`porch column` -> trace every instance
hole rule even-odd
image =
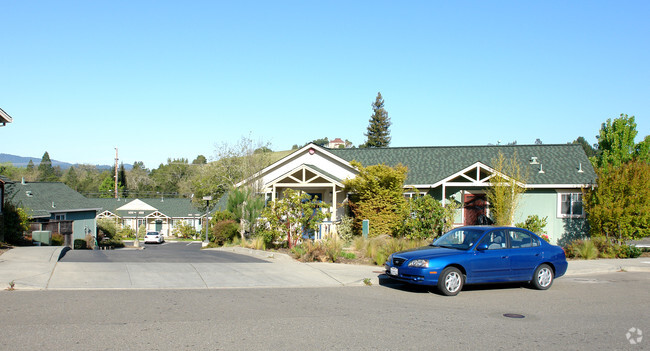
[[[277,185],[273,184],[272,189],[272,201],[275,202],[276,198],[276,186]]]
[[[337,201],[336,184],[334,184],[332,188],[332,206],[331,210],[332,218],[329,219],[332,221],[336,221],[337,219],[337,215],[336,211],[337,205]]]
[[[443,209],[446,205],[446,187],[444,182],[442,185],[442,203]]]

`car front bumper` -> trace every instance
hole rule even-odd
[[[386,264],[385,267],[385,274],[392,279],[410,284],[423,285],[437,285],[439,274],[442,271],[430,268],[420,268],[404,266],[398,267]]]

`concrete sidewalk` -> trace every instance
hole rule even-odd
[[[13,281],[16,289],[44,289],[46,288],[61,254],[63,247],[48,247],[44,246],[36,247],[16,247],[7,251],[0,256],[0,289],[7,289]]]
[[[62,247],[17,247],[6,252],[0,256],[0,288],[6,289],[13,280],[16,290],[129,289],[192,289],[306,287],[362,286],[367,279],[374,285],[379,285],[379,277],[383,272],[383,267],[375,266],[326,263],[301,263],[284,254],[233,247],[209,250],[218,250],[253,256],[272,263],[108,263],[58,262]],[[569,261],[569,266],[566,276],[574,276],[621,271],[637,271],[650,272],[650,258],[639,258],[635,259],[607,259],[584,261],[575,260]]]

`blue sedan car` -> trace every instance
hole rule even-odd
[[[530,231],[521,228],[485,226],[470,226],[457,228],[443,235],[428,246],[392,254],[385,264],[386,274],[392,279],[412,284],[436,286],[444,294],[450,296],[457,295],[465,284],[508,282],[531,282],[532,286],[541,290],[549,289],[555,277],[559,277],[565,274],[568,265],[562,248],[549,244]]]

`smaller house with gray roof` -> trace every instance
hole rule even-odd
[[[595,184],[596,174],[581,146],[572,144],[548,145],[517,145],[475,146],[328,149],[311,143],[272,164],[238,185],[254,184],[270,200],[281,198],[284,190],[288,188],[301,190],[330,204],[328,229],[333,230],[344,214],[344,206],[348,196],[342,181],[356,177],[359,171],[351,165],[351,161],[358,161],[364,166],[383,164],[393,167],[401,163],[409,169],[404,187],[404,196],[410,197],[425,193],[446,204],[453,201],[461,205],[456,214],[454,226],[475,225],[482,215],[491,215],[485,189],[491,186],[490,179],[496,174],[494,162],[501,154],[507,159],[515,158],[528,175],[525,185],[526,191],[523,195],[515,215],[515,223],[522,222],[530,215],[547,216],[548,223],[545,229],[553,243],[586,234],[585,214],[582,207],[582,188]]]
[[[94,198],[89,200],[100,209],[97,213],[97,219],[107,218],[115,220],[119,224],[124,227],[137,228],[141,225],[145,225],[146,231],[156,231],[168,237],[172,235],[174,227],[182,223],[189,224],[196,230],[201,230],[206,213],[193,205],[191,199],[183,198],[146,198],[142,199],[108,198]],[[139,211],[135,211],[121,210],[125,205],[129,204],[133,205],[139,203],[146,204],[141,208],[148,208],[147,210]]]

